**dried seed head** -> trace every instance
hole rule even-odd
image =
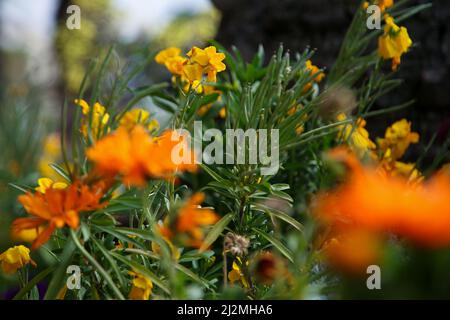
[[[357,105],[356,97],[354,93],[350,88],[342,87],[337,87],[331,88],[324,93],[321,98],[318,105],[320,114],[324,117],[332,118],[341,113],[348,113],[352,111]]]
[[[235,234],[231,232],[230,232],[226,234],[224,241],[224,249],[232,254],[232,255],[237,256],[243,256],[247,254],[248,252],[248,248],[250,243],[249,239],[248,239],[243,236]]]

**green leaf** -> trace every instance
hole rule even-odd
[[[110,234],[122,241],[124,242],[131,243],[137,247],[145,249],[145,246],[134,239],[128,236],[128,234],[120,230],[118,229],[120,228],[111,227],[95,226],[95,228],[99,230]]]
[[[56,265],[47,268],[42,271],[38,274],[32,279],[14,296],[13,300],[18,300],[22,298],[24,296],[31,290],[41,281],[56,269]]]
[[[75,245],[80,251],[84,256],[92,265],[96,270],[104,279],[107,283],[118,299],[123,300],[125,299],[120,290],[119,290],[109,274],[98,262],[85,248],[79,241],[77,234],[72,229],[70,230],[71,236]]]
[[[52,278],[50,282],[46,293],[44,297],[45,300],[55,300],[60,290],[65,284],[66,272],[67,268],[71,261],[75,250],[75,243],[69,238],[64,246],[64,249],[61,256],[61,261],[59,265],[54,273]]]
[[[24,193],[25,193],[29,192],[33,190],[31,187],[25,185],[12,183],[9,183],[9,185],[15,189],[16,189]]]
[[[178,263],[175,263],[175,268],[180,271],[184,273],[189,277],[193,279],[193,280],[206,287],[209,288],[211,284],[210,285],[209,281],[199,276],[193,272],[189,269]],[[129,248],[124,250],[126,252],[146,256],[152,258],[150,259],[160,260],[160,256],[149,251],[145,251],[138,249]],[[206,252],[210,252],[214,253],[212,251],[208,251]]]
[[[274,190],[273,189],[272,194],[278,197],[291,203],[294,202],[293,198],[288,194],[282,191],[276,190]]]
[[[62,177],[68,182],[71,182],[71,180],[65,169],[58,165],[58,164],[53,163],[49,165],[53,170],[54,170]]]
[[[288,259],[293,263],[294,261],[293,254],[281,241],[266,233],[262,231],[255,228],[251,229],[264,238],[268,241]]]
[[[136,209],[142,209],[142,199],[135,197],[124,197],[122,198],[114,199],[110,201],[109,205],[104,209],[104,211],[111,212],[122,211]]]
[[[108,261],[116,274],[116,275],[119,280],[121,287],[125,287],[125,280],[117,265],[114,260],[111,256],[109,252],[99,241],[95,240],[95,238],[90,239],[92,240],[95,246],[97,246],[102,253]]]
[[[206,165],[200,165],[202,169],[208,173],[213,179],[219,182],[223,181],[224,179],[218,174],[213,170]]]
[[[217,222],[205,238],[201,247],[199,250],[201,252],[205,251],[211,244],[215,242],[222,232],[232,219],[234,215],[233,213],[229,213],[223,217],[222,218],[222,219]]]
[[[158,241],[152,232],[144,230],[132,228],[115,228],[117,231],[122,233],[126,235],[130,235],[135,236],[141,238],[145,240],[156,241]]]
[[[277,184],[272,184],[271,187],[272,190],[281,191],[290,189],[290,185],[289,184],[279,183]]]
[[[126,258],[117,253],[111,252],[111,255],[120,261],[127,265],[133,269],[137,272],[149,278],[153,283],[159,287],[165,292],[170,295],[170,291],[168,287],[153,273],[140,264]]]
[[[182,272],[195,281],[207,288],[211,287],[210,286],[210,283],[205,279],[201,277],[200,277],[189,269],[177,263],[176,265],[175,263],[175,268],[181,272]]]
[[[262,204],[257,204],[256,203],[255,208],[263,211],[271,215],[288,223],[301,232],[305,231],[303,225],[294,218],[282,211],[272,208],[266,206]]]

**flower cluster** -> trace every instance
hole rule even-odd
[[[403,157],[410,145],[419,142],[419,134],[411,131],[411,123],[404,119],[396,122],[386,129],[385,136],[376,140],[376,143],[371,140],[369,133],[365,128],[366,122],[363,118],[359,118],[355,125],[349,124],[340,125],[337,138],[347,143],[350,148],[359,158],[363,159],[368,158],[377,164],[379,172],[384,175],[397,176],[401,176],[409,179],[413,182],[420,180],[422,178],[414,163],[405,163],[398,160]],[[343,121],[348,118],[343,112],[337,116],[337,120]]]
[[[74,103],[81,107],[82,113],[82,120],[80,129],[84,137],[87,138],[88,134],[88,128],[90,127],[92,130],[92,134],[94,138],[98,137],[100,133],[102,133],[104,129],[106,129],[109,121],[110,115],[106,112],[106,108],[98,102],[93,105],[92,109],[86,101],[82,99],[76,99]]]
[[[417,182],[423,178],[414,163],[406,163],[399,161],[403,156],[411,144],[418,143],[419,139],[419,134],[411,131],[411,123],[404,119],[402,119],[386,129],[385,137],[377,140],[379,152],[379,161],[382,172],[394,176],[403,176],[413,182]]]
[[[146,128],[150,133],[155,132],[159,129],[159,124],[157,120],[151,118],[150,114],[147,110],[140,108],[134,108],[134,109],[127,111],[119,121],[120,126],[125,128],[130,131],[137,125],[140,125]]]
[[[210,46],[204,49],[194,47],[187,52],[187,57],[181,56],[181,49],[175,47],[171,47],[161,51],[156,55],[155,60],[156,62],[165,66],[175,77],[179,77],[184,86],[185,90],[193,89],[200,93],[204,91],[212,92],[215,89],[207,85],[205,86],[201,83],[205,80],[209,83],[215,83],[217,80],[217,73],[226,70],[226,65],[222,62],[225,58],[225,54],[217,51],[216,47]]]

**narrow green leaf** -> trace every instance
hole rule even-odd
[[[257,204],[256,203],[255,208],[263,211],[275,217],[288,223],[301,232],[305,231],[303,225],[294,218],[282,211],[272,208],[266,206],[261,204]]]
[[[61,255],[61,261],[56,269],[50,282],[46,293],[44,297],[45,300],[55,300],[60,290],[65,284],[66,272],[67,268],[71,261],[75,250],[75,245],[73,241],[69,238],[64,246],[64,249]]]
[[[107,249],[98,241],[94,238],[90,239],[92,240],[95,246],[97,246],[102,253],[108,261],[116,274],[116,275],[119,280],[121,287],[125,287],[125,280],[117,265]]]
[[[175,263],[175,268],[180,271],[184,273],[195,281],[204,286],[208,288],[210,287],[210,283],[205,279],[199,276],[193,272],[189,269],[178,263]],[[160,260],[160,259],[159,255],[157,255],[150,251],[144,251],[139,249],[129,248],[128,248],[123,251],[127,252],[146,256],[152,258],[150,259]]]
[[[118,260],[122,262],[141,274],[148,277],[153,283],[159,287],[165,292],[170,295],[170,291],[168,287],[153,273],[140,264],[131,260],[129,260],[126,258],[117,253],[111,252],[111,255],[117,259]]]
[[[30,290],[31,290],[41,281],[48,275],[56,269],[56,264],[45,269],[38,274],[32,279],[28,282],[26,286],[25,286],[14,296],[13,300],[18,300],[25,296]]]
[[[208,173],[213,179],[219,182],[223,181],[224,179],[218,174],[213,170],[206,165],[200,165],[202,169]]]
[[[24,185],[12,183],[9,183],[9,185],[15,189],[16,189],[24,193],[26,193],[33,190],[29,187]]]
[[[215,242],[222,232],[232,219],[233,217],[233,213],[229,213],[223,217],[222,218],[222,219],[218,221],[210,231],[204,240],[202,245],[200,249],[198,250],[201,252],[205,251],[211,244]]]
[[[78,237],[75,232],[71,228],[70,233],[75,245],[86,258],[95,268],[98,273],[102,276],[114,293],[116,297],[117,298],[121,300],[125,299],[121,292],[117,287],[110,276],[104,269],[97,261],[84,247],[79,241]]]
[[[60,166],[56,164],[52,163],[53,164],[49,164],[50,167],[62,177],[68,182],[71,182],[71,180],[67,172]]]
[[[251,229],[264,238],[268,241],[288,259],[293,263],[294,262],[293,253],[279,240],[270,235],[255,228]]]

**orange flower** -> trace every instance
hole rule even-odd
[[[368,232],[364,230],[355,228],[347,228],[347,229],[339,231],[335,236],[328,239],[322,247],[322,251],[325,255],[326,261],[337,270],[353,274],[365,274],[368,266],[378,263],[382,254],[382,240],[376,233]]]
[[[152,138],[141,125],[137,125],[130,131],[121,127],[115,132],[99,140],[94,146],[87,150],[87,155],[90,160],[95,162],[97,170],[102,174],[113,176],[119,174],[122,176],[124,183],[139,186],[144,185],[147,178],[168,178],[174,175],[178,171],[196,171],[196,166],[194,163],[194,154],[189,148],[186,141],[183,136],[179,136],[172,131],[167,131],[157,138]],[[173,155],[181,157],[179,162],[172,158]],[[175,153],[177,147],[180,153]],[[174,139],[171,138],[174,133]]]
[[[195,247],[201,247],[203,240],[203,227],[216,223],[219,219],[218,215],[213,210],[205,208],[201,208],[200,205],[204,199],[204,193],[195,193],[180,210],[174,224],[172,224],[168,221],[166,221],[165,225],[160,227],[159,230],[163,237],[170,239],[177,235],[181,234],[187,237],[186,244]]]
[[[335,190],[329,193],[322,193],[314,201],[313,209],[319,218],[331,224],[349,224],[375,232],[391,232],[407,238],[421,245],[434,247],[450,246],[450,176],[444,172],[436,173],[428,182],[421,182],[411,185],[405,178],[380,175],[376,169],[371,167],[363,167],[355,157],[342,147],[331,152],[332,158],[342,160],[351,169],[346,182]]]
[[[314,77],[310,83],[306,84],[303,90],[304,93],[308,91],[312,88],[313,82],[319,83],[324,79],[325,75],[317,66],[313,65],[311,60],[307,60],[305,64],[305,70],[310,76]]]
[[[100,187],[90,187],[77,182],[64,189],[50,188],[44,193],[37,192],[33,194],[29,193],[19,196],[18,199],[28,213],[35,217],[19,218],[13,222],[13,232],[18,233],[24,230],[34,229],[39,230],[41,226],[47,226],[43,230],[39,232],[37,237],[32,244],[32,249],[36,249],[49,240],[51,235],[56,228],[61,228],[67,225],[73,229],[78,228],[79,222],[79,213],[85,211],[91,211],[102,207],[107,203],[100,203],[100,200],[103,195],[103,189]]]

